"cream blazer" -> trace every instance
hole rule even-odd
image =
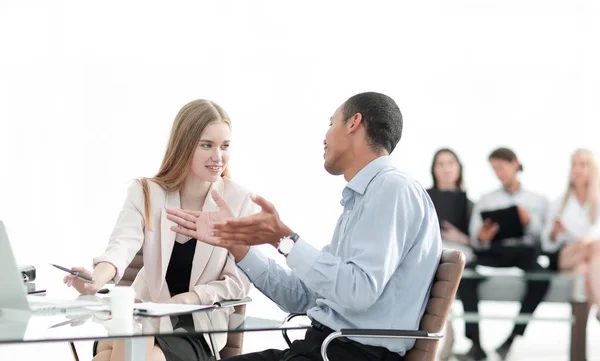
[[[118,218],[105,252],[93,260],[94,266],[101,262],[111,263],[116,269],[115,283],[120,282],[125,270],[142,246],[144,267],[139,272],[133,284],[137,298],[143,301],[164,302],[171,297],[165,278],[176,235],[170,228],[176,224],[166,219],[166,208],[181,208],[179,192],[167,192],[156,183],[148,180],[151,205],[150,207],[151,229],[145,229],[144,198],[141,184],[134,182],[128,189],[128,194]],[[195,252],[190,280],[189,290],[195,292],[203,305],[210,305],[223,299],[238,299],[246,297],[252,285],[247,278],[237,267],[233,258],[226,249],[215,247],[198,241]],[[223,178],[212,184],[202,209],[204,211],[218,211],[217,206],[210,194],[213,189],[217,190],[231,207],[238,218],[256,213],[260,208],[250,200],[250,192],[241,186],[227,178]],[[219,351],[225,346],[227,335],[223,333],[214,335],[212,340]],[[228,315],[220,313],[225,316],[212,320],[215,327],[226,327],[228,323]]]

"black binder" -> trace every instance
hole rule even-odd
[[[489,219],[493,222],[499,224],[499,230],[492,240],[492,243],[511,238],[520,238],[524,236],[524,229],[519,216],[518,208],[516,205],[510,207],[488,211],[482,211],[481,216],[483,220]]]
[[[466,193],[462,191],[442,191],[435,189],[427,189],[428,192],[436,210],[439,222],[441,227],[443,221],[446,221],[452,224],[462,232],[468,234],[469,223],[468,214],[468,201]]]

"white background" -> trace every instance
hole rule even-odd
[[[287,223],[319,248],[329,242],[340,209],[339,202],[345,180],[329,176],[322,168],[322,141],[331,115],[346,98],[361,91],[380,91],[395,98],[404,115],[405,125],[402,141],[393,155],[395,164],[429,187],[431,158],[437,147],[448,146],[457,151],[465,166],[466,185],[473,200],[499,185],[485,159],[495,146],[512,146],[524,165],[523,184],[554,199],[565,189],[570,155],[576,147],[588,147],[599,154],[600,86],[600,3],[592,0],[480,0],[428,1],[365,1],[241,2],[126,2],[0,1],[0,218],[5,222],[19,263],[53,263],[90,266],[92,257],[103,251],[131,179],[155,174],[162,158],[172,122],[179,108],[194,98],[217,100],[230,114],[234,127],[232,170],[234,179],[274,202]]]

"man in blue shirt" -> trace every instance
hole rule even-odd
[[[342,193],[343,212],[339,219],[330,245],[319,251],[283,223],[273,205],[259,196],[252,200],[263,209],[257,214],[216,224],[211,237],[202,240],[215,245],[228,248],[237,261],[238,266],[262,292],[287,312],[306,313],[313,322],[304,339],[295,341],[289,350],[272,350],[236,357],[237,361],[321,360],[320,347],[326,336],[334,330],[345,328],[365,328],[417,330],[427,302],[433,278],[437,268],[441,252],[440,230],[434,206],[423,187],[391,164],[390,154],[401,139],[403,123],[401,112],[394,100],[383,94],[371,92],[354,95],[340,106],[332,117],[324,143],[325,169],[332,175],[343,175],[348,182]],[[334,341],[327,350],[331,360],[400,360],[414,344],[414,340],[373,338]],[[198,213],[169,210],[171,220],[180,226],[171,228],[176,232],[193,237],[199,237]],[[252,246],[266,243],[274,246],[287,258],[287,268],[282,267]],[[216,196],[221,209],[228,207]]]

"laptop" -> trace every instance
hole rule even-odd
[[[0,277],[0,311],[10,310],[21,311],[38,314],[46,314],[51,315],[64,313],[68,310],[73,309],[98,306],[102,306],[103,303],[96,301],[74,300],[53,300],[43,296],[28,296],[13,253],[6,231],[4,224],[0,220],[0,273],[3,277]]]

